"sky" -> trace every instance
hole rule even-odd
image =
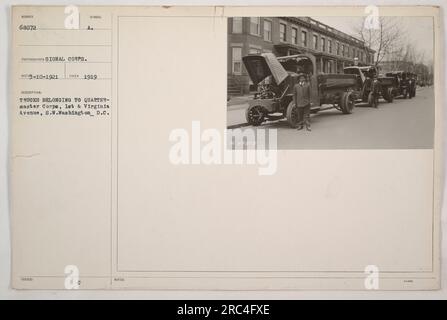
[[[415,46],[416,50],[420,52],[425,52],[424,59],[426,63],[433,60],[433,17],[399,17],[398,20],[401,25],[407,41]],[[355,31],[355,26],[361,25],[364,17],[332,17],[327,16],[325,17],[311,17],[321,22],[337,29],[351,35],[356,36]]]

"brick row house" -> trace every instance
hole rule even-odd
[[[309,17],[234,17],[228,19],[228,53],[227,57],[228,95],[245,94],[254,89],[242,62],[242,57],[251,54],[257,54],[271,52],[278,56],[283,56],[309,52],[315,55],[317,63],[317,72],[330,73],[342,73],[344,67],[354,65],[371,65],[374,60],[374,51],[366,47],[364,42],[360,40]]]

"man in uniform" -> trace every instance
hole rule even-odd
[[[297,129],[302,130],[305,126],[307,131],[311,131],[310,122],[311,95],[310,85],[307,79],[307,75],[301,72],[298,76],[298,83],[295,85],[294,90],[293,99],[298,112],[298,124]]]

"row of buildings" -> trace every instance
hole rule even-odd
[[[228,40],[227,83],[229,95],[244,94],[249,92],[251,82],[242,62],[242,57],[251,54],[257,54],[271,52],[278,56],[290,55],[309,52],[315,55],[317,63],[317,72],[332,73],[342,73],[344,67],[354,65],[371,65],[374,61],[374,51],[365,46],[364,42],[360,40],[309,17],[234,17],[228,19]]]

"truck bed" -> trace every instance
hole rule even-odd
[[[394,86],[396,85],[396,81],[395,78],[391,77],[378,77],[378,79],[380,82],[382,86]]]
[[[336,89],[338,88],[343,89],[356,86],[358,81],[357,76],[349,74],[322,74],[317,77],[320,87],[326,89]]]

